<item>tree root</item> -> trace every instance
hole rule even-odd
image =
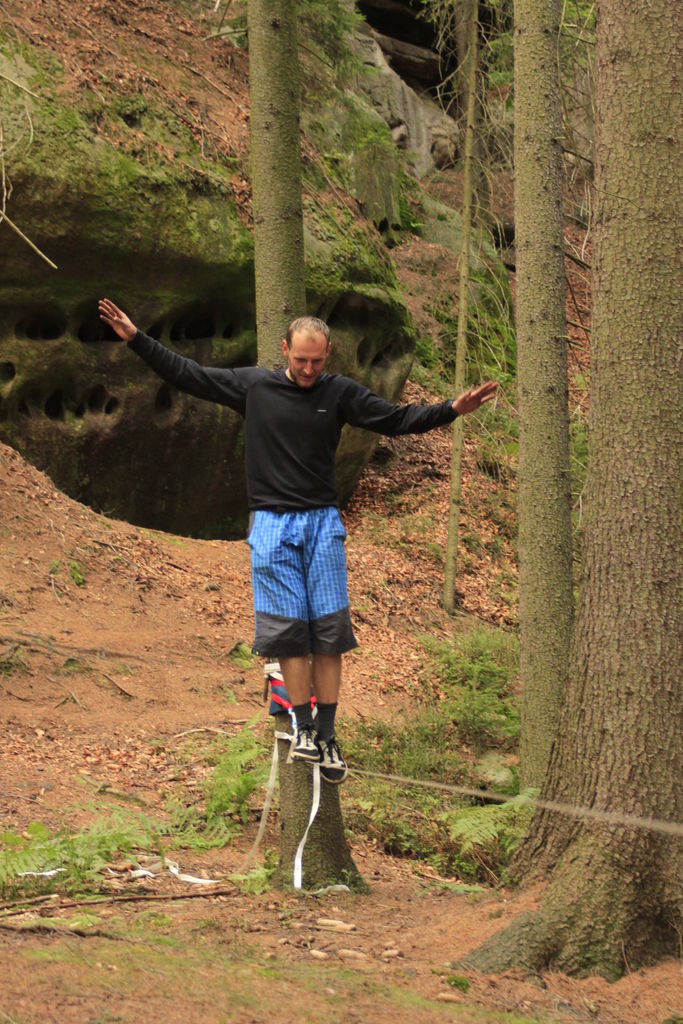
[[[520,916],[509,926],[459,961],[459,966],[497,974],[516,966],[538,971],[551,967],[574,976],[600,975],[613,982],[631,969],[652,963],[663,957],[677,955],[676,896],[675,891],[667,892],[654,879],[662,877],[662,860],[650,860],[652,875],[648,880],[640,837],[627,841],[615,832],[578,839],[566,852],[557,865],[538,911]],[[658,843],[652,847],[662,853],[666,844]],[[642,875],[630,865],[639,865]]]

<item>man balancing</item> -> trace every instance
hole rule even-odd
[[[331,350],[329,327],[314,316],[293,320],[281,345],[287,366],[275,371],[255,366],[235,369],[204,367],[173,352],[140,331],[114,303],[105,298],[98,303],[100,316],[161,378],[193,396],[226,405],[244,417],[246,426],[246,467],[255,627],[254,651],[263,657],[278,660],[296,718],[296,733],[291,752],[294,759],[318,763],[324,780],[341,784],[348,772],[335,737],[335,719],[342,672],[342,654],[357,646],[349,614],[344,544],[346,533],[339,514],[335,478],[335,455],[344,423],[390,436],[424,432],[446,424],[493,399],[497,385],[492,381],[462,393],[456,400],[424,406],[391,404],[348,377],[323,372]],[[318,715],[315,725],[309,698],[315,693]]]

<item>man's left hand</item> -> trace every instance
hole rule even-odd
[[[463,393],[453,402],[453,409],[460,417],[478,409],[484,403],[492,400],[495,396],[498,385],[496,381],[489,381],[484,384]]]

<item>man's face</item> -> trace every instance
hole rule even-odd
[[[309,388],[314,384],[322,372],[330,350],[330,344],[321,332],[311,333],[297,330],[292,336],[290,345],[283,339],[283,352],[287,360],[286,375],[300,387]]]

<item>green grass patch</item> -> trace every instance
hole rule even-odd
[[[243,641],[238,641],[229,652],[229,660],[238,667],[247,670],[254,667],[255,661],[251,648],[248,644]]]
[[[84,587],[86,580],[85,570],[77,561],[73,560],[69,562],[69,573],[74,583],[79,587]]]
[[[17,672],[23,671],[28,667],[20,644],[12,644],[9,649],[0,655],[0,677],[8,678]]]

